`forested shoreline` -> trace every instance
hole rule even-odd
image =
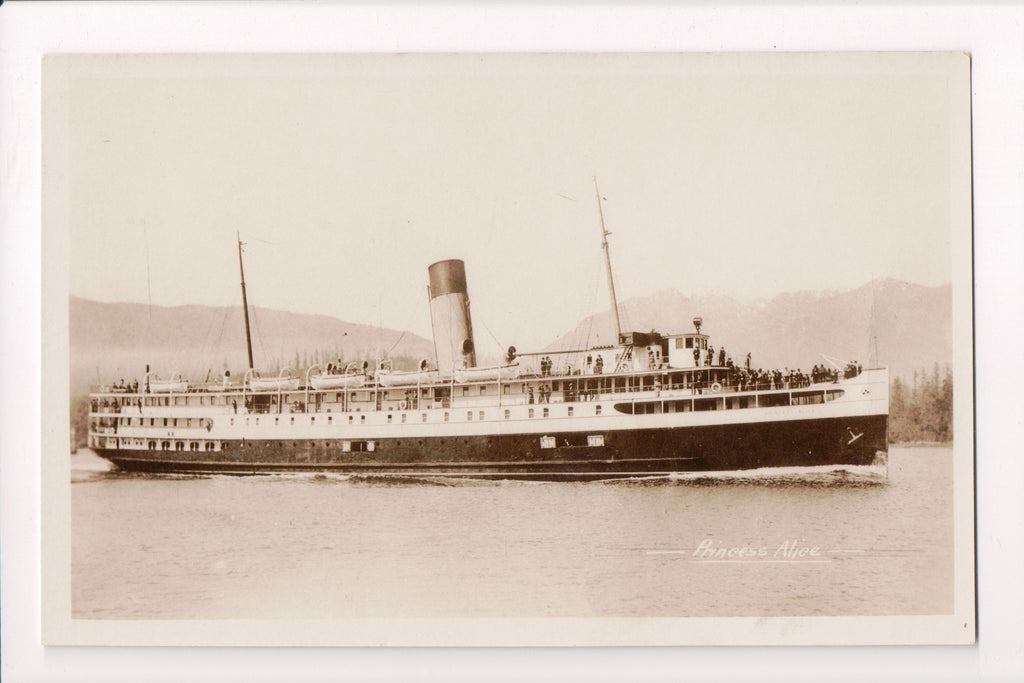
[[[892,379],[890,390],[889,442],[895,444],[921,442],[933,442],[944,443],[953,441],[953,385],[951,368],[947,365],[942,368],[936,363],[930,372],[924,370],[915,372],[909,384],[898,377]]]

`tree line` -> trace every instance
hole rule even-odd
[[[951,368],[947,365],[942,368],[936,363],[931,371],[914,371],[912,382],[908,383],[897,376],[891,381],[890,400],[889,443],[922,442],[950,442],[953,438],[953,385]]]

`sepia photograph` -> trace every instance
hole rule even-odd
[[[970,55],[955,52],[847,53],[50,54],[41,65],[44,411],[43,639],[46,644],[428,645],[954,644],[975,641]]]

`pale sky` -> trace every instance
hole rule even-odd
[[[967,59],[961,55],[908,53],[883,55],[555,55],[111,56],[47,58],[44,64],[44,126],[66,126],[66,165],[43,173],[67,171],[67,183],[44,184],[44,193],[67,191],[67,227],[44,223],[44,229],[69,229],[71,294],[103,301],[240,305],[235,231],[245,240],[249,304],[431,334],[426,294],[427,266],[438,259],[462,258],[466,267],[478,346],[541,347],[572,327],[581,317],[609,307],[593,178],[599,182],[620,301],[673,287],[688,295],[715,292],[756,299],[790,291],[854,288],[882,276],[933,286],[951,281],[951,210],[951,142],[969,132],[952,124],[951,107],[967,98]]]

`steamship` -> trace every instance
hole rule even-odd
[[[394,372],[386,362],[311,369],[303,376],[259,377],[253,368],[241,244],[239,254],[250,369],[240,382],[226,375],[216,384],[194,384],[176,374],[163,381],[148,373],[141,384],[102,387],[91,395],[88,447],[120,469],[134,472],[245,475],[298,472],[331,472],[359,475],[555,480],[587,480],[778,467],[878,465],[886,461],[888,413],[888,371],[882,367],[799,373],[760,372],[715,355],[698,317],[689,330],[671,333],[618,331],[616,345],[522,354],[510,347],[501,366],[478,367],[464,262],[445,260],[428,266],[430,309],[436,359],[410,372]],[[612,304],[620,326],[602,214],[601,230]]]

